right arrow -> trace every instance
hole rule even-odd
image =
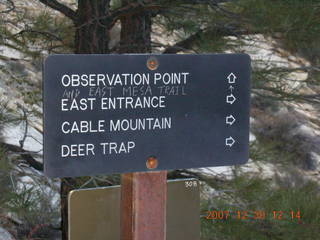
[[[226,117],[226,124],[229,124],[230,126],[233,125],[233,124],[236,120],[233,115],[230,115]]]
[[[230,104],[233,104],[236,100],[235,96],[231,93],[231,94],[226,97],[226,102]]]
[[[231,136],[227,138],[226,138],[225,142],[226,146],[232,147],[234,145],[235,141]]]

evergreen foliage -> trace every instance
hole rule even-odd
[[[320,232],[319,224],[320,220],[319,199],[320,201],[319,188],[317,183],[310,182],[296,186],[289,186],[285,183],[278,182],[275,188],[270,181],[255,177],[251,177],[240,176],[231,181],[219,186],[223,193],[211,199],[203,204],[202,209],[203,214],[201,219],[202,227],[202,240],[217,239],[235,240],[237,239],[260,240],[273,240],[284,239],[297,240],[302,238],[307,239],[316,239]],[[230,215],[227,219],[206,219],[209,215],[208,211],[228,211]],[[211,218],[214,218],[212,214]]]
[[[239,13],[249,22],[251,27],[258,32],[264,31],[262,33],[278,38],[281,42],[281,46],[289,50],[293,54],[299,54],[307,58],[314,64],[319,64],[320,58],[320,3],[316,0],[309,0],[305,1],[297,0],[277,0],[273,1],[253,0],[242,0],[240,2]]]
[[[5,204],[7,200],[7,195],[11,190],[11,186],[10,171],[12,170],[12,166],[9,163],[8,159],[7,158],[6,151],[2,146],[0,149],[0,189],[1,193],[0,198],[0,212],[4,211],[3,210],[3,207]]]

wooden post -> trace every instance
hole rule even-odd
[[[122,174],[121,179],[121,224],[121,240],[166,240],[166,212],[167,190],[167,171],[159,171],[157,172],[147,172]]]

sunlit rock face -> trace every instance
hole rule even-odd
[[[13,236],[6,230],[0,227],[0,239],[3,240],[14,240]]]

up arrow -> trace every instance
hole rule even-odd
[[[228,76],[227,79],[228,79],[228,83],[231,84],[235,83],[235,81],[237,78],[235,74],[231,72]]]
[[[226,117],[226,124],[229,124],[230,126],[233,125],[233,124],[236,120],[233,115],[230,115]]]
[[[234,145],[235,141],[231,136],[227,138],[226,138],[225,142],[226,146],[232,147]]]

